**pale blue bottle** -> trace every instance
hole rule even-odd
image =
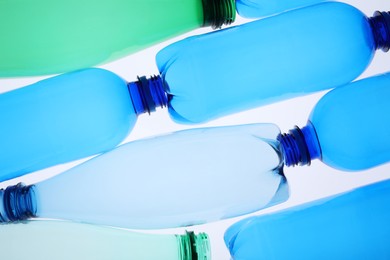
[[[55,219],[63,219],[128,228],[147,229],[178,227],[204,223],[244,214],[285,201],[288,197],[288,185],[281,169],[280,153],[275,152],[279,130],[270,123],[227,127],[195,129],[177,132],[173,134],[131,142],[90,160],[50,179],[28,186],[20,184],[0,190],[0,222],[9,222],[36,217]]]
[[[385,260],[390,259],[390,227],[389,223],[390,215],[390,206],[388,202],[390,195],[390,180],[373,184],[345,193],[312,202],[271,214],[247,218],[231,226],[226,232],[224,238],[233,260],[259,260],[263,259],[270,260],[299,259],[337,259],[350,260],[368,259]]]
[[[6,225],[0,225],[1,234],[3,235],[0,245],[0,250],[2,259],[13,260],[30,259],[35,260],[39,259],[46,260],[52,259],[59,260],[106,260],[110,259],[121,260],[199,260],[207,260],[211,259],[210,245],[208,236],[204,233],[196,234],[192,231],[182,235],[166,234],[148,234],[113,228],[91,225],[60,221],[30,221],[26,222]]]
[[[257,18],[270,15],[275,14],[300,7],[312,5],[318,3],[326,1],[324,0],[297,0],[293,1],[285,0],[274,0],[270,1],[266,0],[236,0],[236,7],[237,11],[242,17],[251,18]]]

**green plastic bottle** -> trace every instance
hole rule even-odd
[[[106,63],[174,36],[184,33],[202,26],[210,26],[217,28],[235,21],[235,0],[229,0],[85,0],[81,1],[77,0],[58,1],[44,0],[35,1],[27,0],[0,0],[0,77],[26,76],[59,73]]]

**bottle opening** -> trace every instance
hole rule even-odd
[[[232,23],[235,19],[236,11],[235,0],[202,0],[203,8],[203,13],[204,17],[203,26],[211,26],[213,29],[220,28],[224,25],[228,25]]]
[[[209,239],[207,234],[203,233],[199,233],[198,235],[195,235],[194,232],[189,232],[187,230],[185,235],[177,235],[178,242],[179,244],[179,248],[180,260],[209,260],[211,259]]]
[[[13,186],[8,186],[5,190],[3,189],[0,190],[0,222],[12,222],[25,220],[36,216],[37,209],[36,206],[34,186],[32,185],[27,186],[21,183]]]
[[[160,76],[153,76],[148,79],[144,76],[138,77],[138,81],[128,83],[128,87],[135,111],[137,115],[143,113],[148,112],[148,114],[155,111],[158,106],[162,108],[167,106],[168,101],[166,93],[164,87],[163,82]]]
[[[281,151],[284,156],[284,161],[286,166],[294,166],[298,165],[302,166],[311,164],[311,160],[316,159],[321,157],[321,151],[316,133],[313,125],[309,122],[307,126],[306,126],[301,129],[297,126],[293,129],[292,129],[287,133],[281,134],[276,138],[280,143]]]
[[[380,49],[385,52],[388,52],[390,48],[390,12],[384,12],[376,11],[373,16],[374,17],[369,18],[375,41],[376,47],[378,49]]]

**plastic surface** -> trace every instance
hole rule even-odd
[[[16,177],[37,170],[58,164],[81,158],[112,149],[125,138],[135,123],[136,117],[126,82],[111,72],[99,69],[88,69],[58,76],[41,81],[26,87],[5,93],[0,95],[0,142],[1,146],[0,153],[0,181]]]
[[[202,26],[203,22],[203,9],[201,0],[142,0],[106,0],[96,1],[92,0],[78,1],[74,0],[64,1],[57,1],[41,0],[37,1],[23,0],[5,0],[0,2],[0,30],[1,34],[0,49],[0,77],[16,76],[49,74],[69,71],[108,62],[149,46],[153,44]]]
[[[32,201],[36,203],[36,216],[44,218],[65,219],[123,227],[148,229],[186,226],[204,223],[245,214],[285,201],[288,197],[288,186],[281,169],[281,157],[275,146],[277,142],[273,141],[280,132],[276,126],[267,124],[242,125],[241,126],[214,128],[205,128],[182,131],[163,136],[131,142],[90,160],[50,179],[34,184],[35,192],[31,194]],[[12,212],[20,212],[19,216],[24,216],[21,203],[13,203],[3,199],[3,205],[11,204]],[[19,201],[14,195],[14,201]]]
[[[10,260],[28,259],[89,260],[105,260],[110,259],[127,260],[132,259],[153,260],[157,259],[166,260],[195,260],[199,259],[206,260],[210,259],[210,254],[208,250],[209,244],[208,238],[206,234],[193,235],[192,233],[185,235],[166,235],[146,234],[104,227],[82,224],[77,224],[69,222],[49,221],[30,221],[32,222],[5,225],[1,225],[0,228],[3,238],[0,244],[0,250],[3,258]],[[204,258],[194,258],[182,249],[189,248],[191,253],[190,235],[198,242],[191,249],[197,249]]]
[[[297,0],[293,1],[279,0],[271,0],[273,1],[265,0],[236,0],[236,5],[237,11],[240,16],[250,18],[256,18],[270,15],[283,12],[287,10],[294,9],[300,7],[306,6],[326,1],[324,0]]]
[[[336,89],[325,95],[318,103],[312,112],[310,119],[315,128],[322,151],[322,161],[327,164],[333,167],[346,170],[362,170],[385,163],[390,161],[390,137],[389,133],[390,125],[390,121],[386,119],[386,115],[390,112],[390,103],[388,99],[390,95],[390,73],[388,73],[358,81],[342,88]]]
[[[190,37],[166,47],[157,54],[157,64],[168,88],[170,113],[177,122],[196,123],[207,121],[221,116],[277,101],[346,84],[360,75],[371,61],[376,47],[368,18],[355,8],[344,3],[329,2],[291,11],[278,15],[205,35]]]
[[[231,226],[225,233],[225,242],[229,249],[233,260],[258,260],[263,259],[272,260],[297,259],[390,259],[390,225],[388,224],[390,216],[390,205],[388,201],[390,194],[390,180],[378,183],[354,190],[348,193],[337,195],[333,197],[316,201],[272,214],[245,219]]]

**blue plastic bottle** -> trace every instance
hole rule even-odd
[[[172,116],[176,121],[187,123],[197,123],[207,121],[221,116],[277,101],[346,84],[361,74],[368,65],[377,49],[388,51],[390,44],[390,12],[376,12],[373,18],[368,18],[357,9],[347,4],[335,2],[328,2],[295,10],[249,23],[200,36],[193,36],[168,46],[157,54],[157,63],[169,97],[169,109]]]
[[[9,260],[31,259],[35,260],[39,259],[46,260],[50,259],[63,260],[106,260],[110,259],[121,260],[127,260],[131,259],[138,260],[207,260],[211,259],[210,245],[208,237],[204,232],[196,235],[192,232],[188,232],[182,235],[166,234],[146,234],[105,227],[67,222],[57,221],[31,221],[26,223],[21,223],[9,225],[1,225],[0,228],[3,238],[0,244],[1,258]]]
[[[284,155],[285,165],[307,165],[314,159],[320,159],[331,167],[350,171],[367,169],[390,161],[390,122],[385,116],[390,113],[390,103],[387,99],[390,95],[390,73],[380,75],[361,80],[331,91],[321,98],[310,115],[308,124],[301,129],[297,127],[286,134],[277,137],[281,143],[281,150]]]
[[[284,201],[288,198],[288,186],[281,170],[280,154],[274,152],[278,130],[274,125],[264,124],[255,124],[242,126],[196,129],[177,132],[173,134],[131,142],[90,160],[59,175],[31,186],[15,185],[0,191],[0,222],[16,221],[33,217],[56,219],[64,219],[122,227],[147,229],[177,227],[203,223],[244,214]],[[275,140],[274,144],[267,140]]]
[[[276,213],[245,219],[233,225],[226,232],[224,238],[233,260],[251,260],[318,259],[390,259],[390,227],[389,223],[390,215],[390,206],[388,202],[390,195],[390,182],[388,180],[360,188],[353,191],[328,198],[312,202]]]
[[[134,125],[138,114],[154,111],[156,106],[166,105],[166,97],[162,92],[162,87],[154,84],[159,82],[149,81],[148,88],[139,88],[142,78],[137,82],[128,83],[118,76],[108,71],[100,69],[89,69],[74,72],[47,79],[23,88],[8,92],[0,95],[0,145],[0,181],[13,178],[34,171],[57,164],[66,162],[109,150],[119,144],[127,135]]]
[[[326,1],[324,0],[297,0],[293,1],[279,0],[274,0],[270,1],[264,0],[236,0],[236,7],[237,11],[241,16],[249,18],[256,18],[274,14],[299,7],[311,5]]]

